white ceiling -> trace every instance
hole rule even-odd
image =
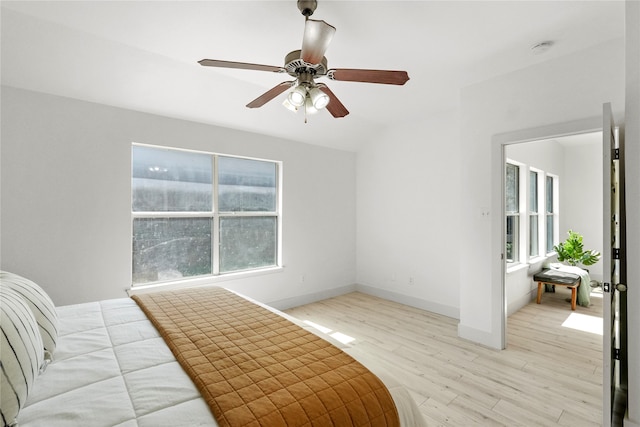
[[[388,125],[410,125],[425,117],[457,107],[461,87],[624,36],[624,1],[337,1],[321,0],[312,18],[324,20],[338,29],[326,53],[330,68],[357,68],[407,70],[411,79],[405,86],[396,86],[324,80],[352,114],[337,120],[324,110],[310,117],[305,125],[302,112],[294,114],[281,107],[284,94],[257,110],[244,107],[247,103],[282,81],[291,80],[287,75],[268,72],[201,67],[196,61],[207,58],[282,66],[287,52],[300,48],[304,22],[294,0],[280,1],[1,1],[1,72],[2,84],[183,119],[234,128],[353,151]],[[530,46],[548,40],[554,41],[553,49],[535,56]]]

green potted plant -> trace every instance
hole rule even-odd
[[[569,236],[566,241],[554,247],[554,251],[557,253],[559,262],[565,262],[573,266],[580,264],[587,266],[595,264],[599,260],[601,255],[598,251],[592,250],[585,250],[583,246],[583,236],[576,232],[569,230],[568,233]]]

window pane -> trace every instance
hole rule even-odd
[[[212,222],[211,218],[138,218],[133,220],[133,283],[154,282],[208,274],[212,274],[211,259],[211,228]]]
[[[253,211],[276,212],[276,164],[271,162],[229,157],[219,157],[218,162],[219,190],[219,212]]]
[[[553,251],[554,243],[554,216],[552,215],[547,215],[546,220],[546,249],[547,253],[549,253]]]
[[[547,176],[546,179],[546,212],[550,213],[554,212],[553,199],[553,177]]]
[[[506,212],[519,212],[519,167],[511,164],[506,164]]]
[[[220,273],[276,265],[277,229],[276,217],[222,217],[220,221]]]
[[[518,241],[519,229],[519,225],[518,216],[506,216],[506,254],[507,262],[516,262],[519,260],[518,249],[519,244]]]
[[[212,211],[212,159],[210,155],[198,153],[133,145],[132,151],[132,211],[137,212],[157,212]]]
[[[530,189],[529,194],[530,198],[529,200],[530,212],[538,212],[538,173],[531,171],[530,174]]]
[[[538,237],[538,215],[531,215],[529,218],[529,256],[536,256],[539,254]]]

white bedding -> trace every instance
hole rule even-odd
[[[57,307],[60,324],[59,338],[53,361],[37,379],[18,420],[21,427],[77,427],[120,426],[124,427],[199,426],[217,426],[213,416],[195,386],[176,360],[162,338],[134,301],[128,298]],[[397,406],[402,426],[417,427],[426,425],[409,393],[380,367],[367,364],[369,368],[387,385]],[[287,315],[265,306],[326,339],[327,337]],[[331,341],[347,351],[347,346]]]

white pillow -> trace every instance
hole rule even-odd
[[[59,324],[56,310],[53,302],[43,289],[32,281],[16,274],[4,271],[0,271],[0,284],[17,292],[27,303],[35,317],[41,334],[44,350],[49,352],[49,359],[55,350],[58,336],[58,330]]]
[[[18,293],[4,286],[0,286],[0,359],[2,367],[0,374],[0,416],[6,426],[10,426],[15,423],[19,412],[23,406],[43,363],[43,345],[36,320],[28,305]]]

